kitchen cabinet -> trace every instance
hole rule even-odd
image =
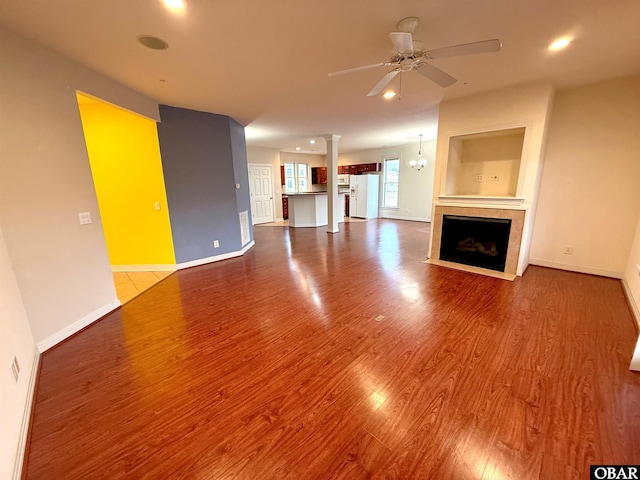
[[[282,164],[280,167],[281,182],[281,186],[282,184],[284,186],[286,184],[285,177],[285,172],[284,170],[285,168]]]
[[[372,172],[377,172],[381,171],[382,163],[367,163],[365,164],[344,165],[338,166],[338,174],[346,174],[355,175]]]
[[[365,172],[376,172],[381,171],[381,163],[367,163],[369,164],[365,164]]]
[[[349,216],[349,202],[350,196],[351,195],[347,194],[345,196],[345,211],[344,216],[347,217]]]
[[[327,167],[312,167],[312,184],[316,184],[325,185],[327,184]]]
[[[283,219],[287,220],[289,216],[288,201],[288,197],[286,196],[282,196],[282,197]]]

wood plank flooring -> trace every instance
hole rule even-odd
[[[342,224],[340,234],[327,234],[325,229],[255,228],[256,246],[243,257],[176,272],[97,323],[43,355],[31,429],[25,479],[143,478],[148,479],[338,479],[381,478],[414,479],[588,479],[589,464],[640,464],[640,375],[628,370],[637,334],[619,281],[531,266],[523,277],[510,282],[422,263],[427,252],[428,224],[389,220]]]

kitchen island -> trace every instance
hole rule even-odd
[[[289,227],[316,227],[328,225],[328,199],[327,192],[310,192],[306,193],[291,193],[287,194],[288,198],[289,222]],[[344,206],[344,194],[338,194],[338,201],[335,207],[336,212],[341,212],[338,216],[339,220],[343,218]]]

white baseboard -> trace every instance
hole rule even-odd
[[[531,258],[529,260],[529,264],[534,265],[557,269],[575,272],[601,276],[619,279],[623,279],[624,272],[613,271],[589,267],[583,266],[573,265]]]
[[[37,376],[39,369],[40,357],[40,353],[37,348],[34,348],[34,357],[32,363],[32,367],[30,371],[29,383],[22,416],[18,445],[16,451],[12,476],[12,480],[19,480],[22,476],[22,472],[28,437],[31,415],[37,380]]]
[[[175,271],[177,268],[176,264],[153,264],[149,265],[143,264],[145,265],[111,265],[111,270],[114,272],[141,271]]]
[[[122,304],[119,300],[115,299],[107,304],[48,337],[37,344],[38,351],[42,353],[66,339],[117,308]],[[164,265],[158,271],[173,271],[223,260],[243,255],[247,251],[256,244],[252,241],[239,251],[232,252],[216,256],[199,259],[194,261],[181,263],[176,265]],[[144,270],[151,271],[148,265],[144,265]],[[128,268],[132,266],[124,266]]]
[[[432,219],[425,217],[416,217],[400,216],[385,214],[381,214],[380,213],[379,218],[392,219],[404,220],[422,222],[430,223]]]
[[[94,311],[41,341],[37,343],[38,350],[42,353],[86,327],[117,308],[122,304],[118,299],[116,299]]]
[[[179,270],[193,267],[224,260],[240,256],[247,252],[251,248],[255,245],[255,242],[252,240],[244,247],[240,251],[236,251],[214,256],[208,257],[187,262],[177,264],[177,267]]]
[[[636,302],[631,292],[631,289],[626,279],[623,278],[622,281],[623,290],[626,296],[629,305],[635,320],[637,329],[640,333],[640,308]]]

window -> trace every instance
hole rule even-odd
[[[305,192],[309,191],[309,183],[308,172],[309,174],[308,164],[284,163],[285,181],[285,193]]]
[[[285,193],[291,193],[296,192],[296,178],[295,174],[296,170],[294,163],[285,163],[285,169],[284,167],[285,175]]]
[[[398,208],[398,184],[399,176],[400,160],[396,158],[397,159],[384,159],[384,180],[383,203],[384,207]]]
[[[309,191],[308,174],[308,164],[297,164],[298,182],[298,192],[305,192]]]

